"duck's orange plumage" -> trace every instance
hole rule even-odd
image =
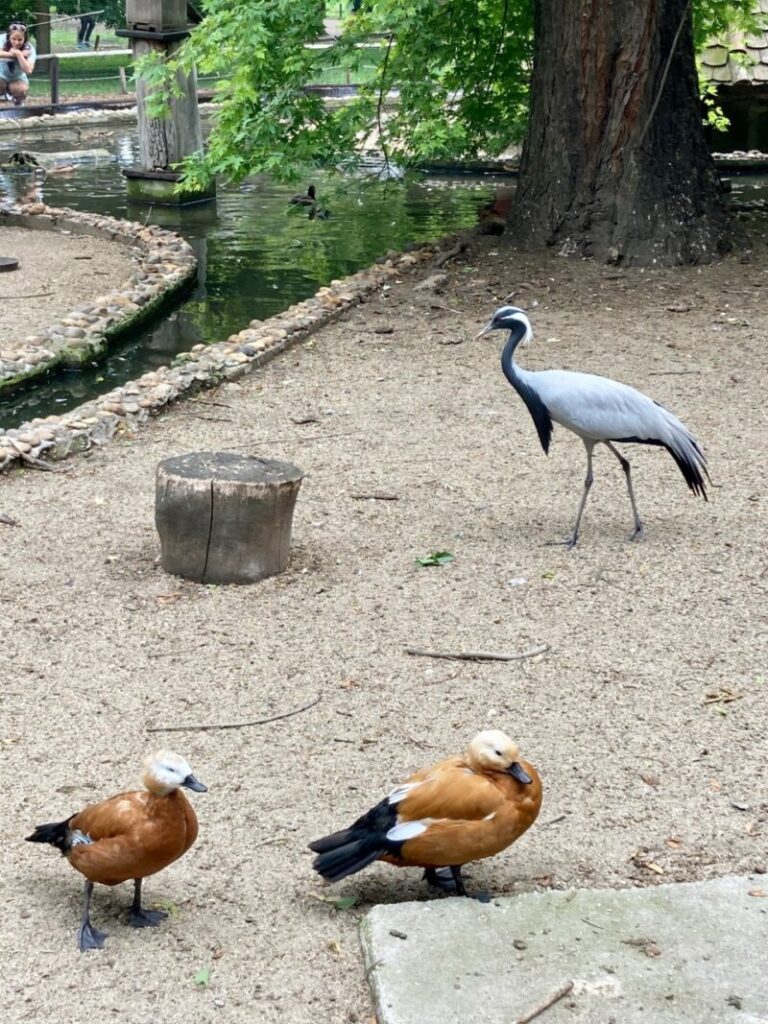
[[[206,788],[194,776],[185,760],[173,752],[161,751],[146,759],[142,779],[146,789],[138,791],[125,792],[87,808],[61,822],[38,826],[28,841],[53,844],[86,879],[84,915],[78,935],[81,950],[103,946],[104,934],[91,927],[89,916],[89,901],[94,882],[111,886],[134,879],[135,889],[130,921],[136,928],[154,925],[166,916],[163,912],[143,910],[141,906],[141,879],[161,870],[184,854],[196,840],[199,825],[193,807],[179,789],[183,786],[202,793]]]
[[[517,746],[503,733],[495,730],[480,733],[471,743],[466,754],[448,759],[414,774],[349,828],[309,844],[319,855],[312,864],[323,877],[335,882],[379,859],[400,866],[426,867],[429,882],[440,883],[436,868],[451,867],[456,892],[463,893],[460,869],[466,862],[496,855],[520,837],[537,818],[542,800],[541,782],[534,766],[519,757]]]

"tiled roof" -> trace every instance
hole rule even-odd
[[[762,20],[767,30],[759,32],[755,35],[747,35],[737,32],[732,33],[722,40],[714,41],[703,50],[701,59],[704,76],[709,80],[719,84],[733,84],[744,81],[757,85],[768,82],[768,0],[756,0],[754,12],[763,16]]]

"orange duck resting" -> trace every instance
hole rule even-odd
[[[537,818],[542,800],[542,786],[534,766],[520,758],[516,744],[501,731],[483,731],[473,739],[466,753],[417,772],[346,829],[310,843],[310,848],[319,855],[313,862],[314,869],[330,882],[338,881],[380,859],[398,866],[424,867],[426,881],[440,889],[467,896],[460,870],[465,863],[495,855],[519,838]],[[438,872],[438,868],[450,868],[450,875]],[[479,899],[488,899],[487,894],[478,894]]]
[[[106,934],[92,927],[89,916],[90,900],[94,883],[113,886],[133,878],[135,885],[129,921],[133,927],[155,926],[168,915],[164,912],[144,910],[141,906],[141,879],[161,870],[184,854],[195,841],[199,829],[194,809],[179,789],[183,786],[198,793],[208,789],[194,777],[187,762],[177,754],[169,751],[161,751],[145,759],[142,780],[146,790],[120,793],[112,798],[90,806],[61,822],[41,825],[26,840],[54,845],[85,878],[83,914],[77,940],[81,951],[103,947]]]

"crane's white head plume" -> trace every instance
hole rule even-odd
[[[525,327],[525,333],[520,343],[525,344],[533,339],[533,333],[530,321],[526,313],[518,307],[510,306],[503,306],[496,310],[491,319],[475,337],[477,339],[494,330],[517,330],[521,324]]]

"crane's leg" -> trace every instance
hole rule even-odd
[[[79,949],[83,952],[92,949],[103,949],[106,933],[95,929],[90,922],[89,912],[91,895],[93,891],[93,883],[87,879],[84,886],[83,910],[81,922],[78,932],[78,941]]]
[[[587,460],[587,473],[585,478],[584,487],[572,533],[564,540],[560,542],[549,542],[552,544],[560,544],[565,545],[568,549],[572,549],[577,545],[580,523],[587,499],[589,491],[593,482],[593,472],[592,465],[593,453],[595,442],[582,439],[586,448]]]
[[[630,537],[631,540],[638,540],[643,536],[644,530],[644,526],[639,516],[633,489],[631,478],[630,464],[628,460],[624,458],[611,442],[605,441],[606,445],[619,461],[624,472],[634,519],[634,530]]]
[[[134,879],[135,886],[133,903],[132,903],[129,920],[132,927],[138,928],[151,927],[157,926],[160,922],[168,917],[167,911],[146,910],[141,907],[141,888],[142,878]]]

